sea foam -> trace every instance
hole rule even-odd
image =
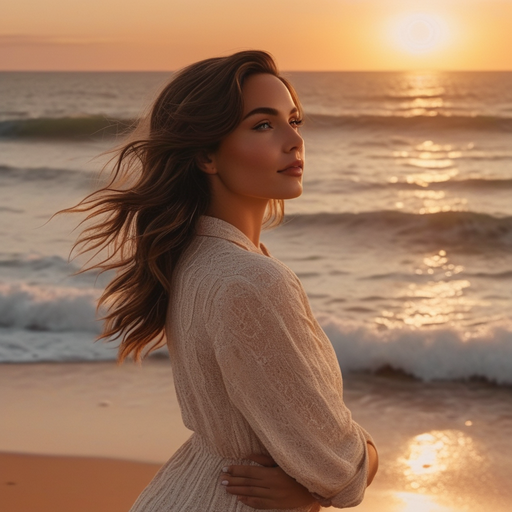
[[[441,380],[461,380],[473,378],[482,378],[500,384],[512,384],[512,326],[496,326],[471,332],[462,332],[448,328],[422,329],[399,329],[383,331],[361,326],[350,326],[333,319],[324,318],[322,326],[332,342],[342,371],[368,371],[373,372],[386,368],[401,371],[424,381]]]
[[[95,304],[98,294],[98,290],[38,285],[39,286],[22,283],[0,284],[0,327],[20,330],[61,332],[66,331],[82,331],[96,333],[100,332],[100,326],[95,317]]]
[[[378,330],[370,326],[352,325],[320,313],[319,321],[332,343],[343,371],[365,371],[374,372],[386,367],[401,371],[421,380],[460,380],[474,378],[483,378],[499,384],[512,384],[512,326],[502,325],[466,332],[450,328]],[[2,284],[0,288],[0,362],[71,361],[115,359],[115,343],[104,349],[102,344],[93,344],[94,339],[101,331],[101,324],[96,318],[95,306],[99,290],[91,289],[63,288],[22,284]]]

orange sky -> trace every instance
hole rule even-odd
[[[118,0],[17,0],[4,7],[0,21],[0,70],[173,70],[194,61],[243,49],[255,48],[270,51],[284,70],[512,70],[512,0]]]

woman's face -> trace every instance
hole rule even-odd
[[[228,200],[235,196],[239,199],[288,199],[298,197],[302,192],[302,177],[304,161],[304,142],[299,132],[299,127],[302,122],[297,108],[286,86],[277,78],[270,74],[256,74],[247,78],[243,87],[244,110],[241,122],[236,129],[223,140],[218,150],[209,156],[211,160],[210,171],[213,181],[213,193],[221,191],[221,196]]]

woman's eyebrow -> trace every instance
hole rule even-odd
[[[258,114],[266,114],[276,116],[279,114],[278,110],[268,107],[258,107],[249,112],[243,119],[244,120],[253,115]],[[298,111],[297,107],[295,107],[290,111],[290,115],[294,113],[299,112]]]

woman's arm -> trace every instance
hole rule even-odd
[[[342,380],[338,363],[330,342],[315,320],[307,303],[307,298],[297,279],[283,274],[283,269],[273,266],[265,276],[266,268],[247,269],[243,274],[224,279],[211,298],[214,305],[205,325],[212,337],[215,357],[230,399],[280,468],[306,488],[321,504],[326,498],[339,508],[355,506],[363,499],[369,476],[373,476],[367,451],[367,441],[371,441],[369,434],[356,423],[343,402]]]
[[[221,476],[221,484],[225,486],[227,492],[238,496],[239,500],[252,508],[261,510],[274,509],[288,509],[310,505],[316,501],[309,491],[277,466],[272,458],[262,455],[253,454],[247,457],[262,466],[242,465],[235,465],[227,467]],[[367,485],[369,486],[373,480],[378,468],[378,454],[373,444],[368,442],[367,447],[368,459],[368,472]],[[328,499],[323,502],[326,507]]]
[[[246,465],[235,465],[224,468],[220,481],[228,493],[238,496],[238,500],[252,508],[261,510],[278,509],[288,509],[302,507],[313,504],[316,500],[305,487],[300,484],[277,466],[272,458],[263,455],[253,454],[247,458],[261,465],[260,466]]]

